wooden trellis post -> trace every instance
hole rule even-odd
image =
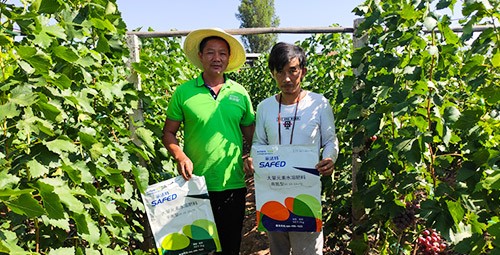
[[[362,164],[360,153],[366,148],[363,144],[356,146],[352,144],[352,156],[351,163],[352,179],[351,183],[352,187],[352,195],[356,194],[358,191],[357,180],[357,176]],[[358,226],[362,220],[364,214],[364,206],[361,201],[354,200],[354,196],[353,196],[351,209],[353,225]],[[354,24],[353,43],[354,49],[362,47],[366,45],[367,39],[366,35],[360,35],[357,30],[363,19],[354,19]],[[363,68],[363,64],[354,69],[353,72],[356,78],[355,83],[352,89],[353,92],[363,88],[363,84],[361,82],[359,78],[361,71]],[[359,237],[354,231],[353,233],[353,240]]]
[[[135,89],[138,91],[142,91],[141,81],[141,77],[137,73],[132,66],[132,63],[140,62],[140,52],[139,43],[140,45],[139,36],[131,34],[127,34],[127,44],[130,51],[130,59],[128,63],[128,67],[132,74],[128,77],[128,81],[134,84]],[[142,100],[139,99],[138,106],[129,117],[130,117],[129,123],[133,141],[136,145],[140,145],[141,141],[137,137],[135,134],[136,127],[137,125],[135,123],[144,121]]]
[[[142,91],[141,79],[140,75],[136,72],[132,66],[132,63],[136,63],[140,62],[140,40],[138,36],[131,34],[127,34],[126,39],[128,47],[130,51],[130,58],[127,64],[131,72],[130,76],[128,77],[128,81],[134,84],[135,89],[138,91]],[[137,128],[137,123],[140,123],[144,121],[143,112],[143,105],[142,100],[138,99],[138,107],[134,109],[133,113],[129,115],[129,129],[131,132],[131,138],[134,143],[138,146],[142,146],[142,141],[138,138],[135,132]],[[141,219],[140,218],[142,224],[144,227],[144,234],[143,232],[144,241],[142,244],[144,250],[150,250],[155,248],[155,241],[146,215],[145,213]],[[140,155],[139,158],[141,166],[146,167],[147,165],[143,158]]]

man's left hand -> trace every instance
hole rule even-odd
[[[323,159],[315,166],[321,175],[326,176],[331,176],[334,171],[334,163],[332,159],[330,158],[325,158],[327,159]]]

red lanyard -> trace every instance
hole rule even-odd
[[[282,103],[281,98],[282,100],[282,95],[280,92],[279,100],[279,104],[278,121],[278,129],[279,141],[279,145],[281,145],[281,107]],[[296,118],[297,114],[298,105],[300,100],[300,93],[296,104],[294,116],[293,121],[292,129],[290,139],[290,144],[292,144],[294,131],[295,123]]]

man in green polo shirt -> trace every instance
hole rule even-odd
[[[204,176],[206,180],[213,212],[222,248],[222,254],[238,254],[241,241],[241,234],[245,209],[246,188],[243,167],[243,138],[250,144],[253,136],[255,115],[248,93],[241,85],[229,79],[224,73],[238,70],[246,60],[244,48],[237,39],[218,28],[212,29],[202,29],[191,32],[184,41],[184,51],[189,61],[202,70],[201,75],[177,87],[169,103],[162,139],[165,146],[176,160],[178,172],[188,181],[192,175]],[[182,148],[177,138],[177,133],[182,122],[184,123],[184,143]]]

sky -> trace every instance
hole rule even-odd
[[[193,30],[201,28],[218,27],[224,29],[236,29],[240,27],[240,22],[236,17],[241,0],[143,0],[139,1],[133,0],[117,0],[117,4],[129,31],[142,27],[141,31],[147,31],[149,27],[158,32],[174,30]],[[280,20],[280,28],[302,27],[328,27],[336,23],[342,27],[353,27],[354,20],[360,17],[351,12],[357,5],[362,4],[365,0],[274,0],[276,14]],[[278,40],[292,43],[311,36],[307,34],[278,34]]]

